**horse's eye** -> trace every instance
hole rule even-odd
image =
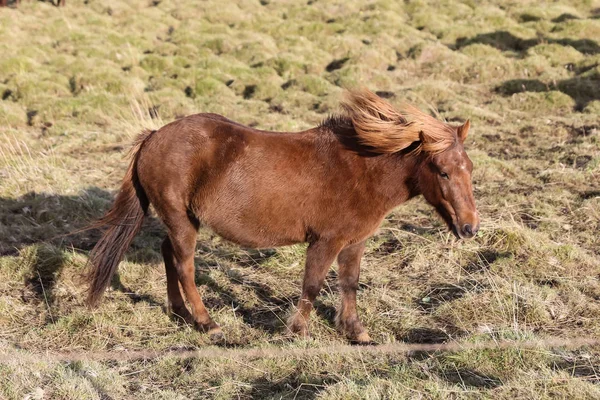
[[[442,178],[447,179],[449,179],[449,177],[447,173],[443,172],[440,173],[440,174]]]

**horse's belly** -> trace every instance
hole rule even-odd
[[[227,240],[245,247],[256,248],[266,248],[284,246],[303,242],[306,239],[304,233],[291,227],[282,226],[275,230],[273,224],[266,221],[262,223],[257,221],[235,221],[219,220],[217,221],[203,221],[217,234]]]
[[[220,199],[210,204],[206,203],[198,211],[198,216],[204,225],[208,226],[217,234],[230,241],[246,247],[259,248],[275,247],[289,245],[305,241],[305,234],[306,230],[302,213],[298,208],[281,206],[289,201],[279,204],[272,203],[266,198],[259,200],[240,195],[235,197],[225,196],[219,196]]]

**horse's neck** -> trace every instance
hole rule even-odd
[[[372,164],[370,169],[372,176],[372,186],[375,192],[381,196],[381,200],[385,209],[390,210],[411,198],[419,194],[417,180],[419,165],[419,161],[415,156],[394,154],[370,158],[368,162]]]
[[[417,177],[420,166],[420,160],[418,156],[408,154],[385,154],[376,156],[368,149],[364,149],[351,125],[343,125],[337,122],[331,129],[325,129],[321,127],[308,131],[315,134],[314,139],[340,143],[340,147],[335,146],[331,148],[343,153],[362,158],[366,164],[367,171],[368,189],[372,198],[372,205],[386,212],[419,194]]]

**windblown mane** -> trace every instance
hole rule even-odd
[[[352,124],[359,143],[379,153],[395,153],[411,147],[411,152],[417,154],[421,152],[432,154],[440,153],[452,147],[457,141],[456,131],[453,127],[431,116],[408,104],[403,104],[398,110],[389,103],[367,89],[350,90],[342,103],[342,107]],[[345,118],[337,116],[330,118],[321,125],[327,126],[343,120]]]

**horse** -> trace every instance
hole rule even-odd
[[[248,127],[217,114],[201,113],[178,119],[157,130],[141,132],[133,144],[130,163],[112,207],[94,226],[105,230],[90,254],[89,287],[86,302],[94,308],[109,284],[126,250],[138,232],[151,204],[168,232],[161,246],[166,272],[169,311],[193,322],[196,329],[208,333],[213,340],[223,339],[222,329],[209,315],[195,284],[194,256],[199,226],[207,226],[224,239],[249,248],[269,248],[308,242],[301,297],[287,324],[289,331],[307,337],[309,315],[329,269],[337,258],[341,304],[336,317],[336,326],[351,342],[368,343],[372,340],[358,317],[356,303],[360,266],[366,240],[375,233],[383,219],[397,206],[420,194],[433,206],[457,238],[473,238],[479,229],[479,215],[476,209],[471,180],[473,165],[463,148],[470,126],[469,120],[460,126],[449,125],[408,104],[396,108],[367,89],[348,90],[342,104],[343,113],[329,117],[316,127],[300,132],[271,132]],[[187,308],[179,285],[191,306],[191,313]]]

